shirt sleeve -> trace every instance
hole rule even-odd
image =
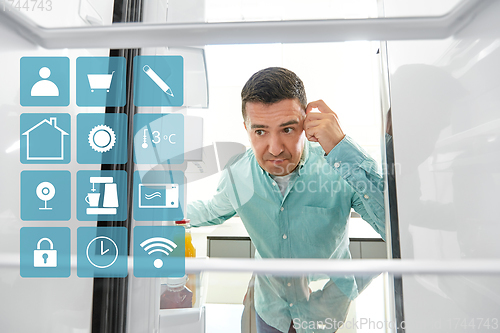
[[[218,185],[216,193],[210,200],[199,200],[189,203],[187,207],[187,218],[190,219],[191,226],[195,227],[221,224],[236,214],[236,213],[230,201],[228,194],[228,188],[231,184],[227,169],[224,169]]]
[[[355,193],[352,199],[352,206],[356,212],[360,214],[362,218],[370,224],[377,233],[385,240],[386,237],[385,230],[384,182],[382,176],[378,173],[375,161],[357,144],[347,134],[330,152],[326,157],[328,163],[339,172],[343,179],[351,186]]]

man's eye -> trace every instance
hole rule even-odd
[[[293,128],[289,127],[285,128],[284,127],[284,132],[287,133],[291,133],[293,130]]]
[[[259,136],[264,134],[264,131],[262,130],[257,130],[256,129],[255,134]]]

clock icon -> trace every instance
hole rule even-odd
[[[98,236],[91,240],[87,246],[86,250],[86,254],[87,258],[91,264],[97,268],[105,268],[109,267],[114,264],[118,257],[118,247],[114,241],[110,238],[105,236]]]

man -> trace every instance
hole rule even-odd
[[[307,104],[303,82],[292,71],[274,67],[259,71],[250,78],[242,90],[242,115],[252,148],[224,169],[215,197],[208,201],[197,201],[188,205],[187,215],[193,226],[220,224],[237,213],[241,218],[256,248],[256,258],[316,258],[349,259],[347,223],[352,207],[385,239],[384,208],[381,177],[376,172],[375,162],[350,138],[343,133],[335,113],[321,100]],[[311,293],[307,283],[316,277],[292,278],[257,275],[255,281],[255,304],[258,332],[317,332],[324,328],[326,332],[333,332],[338,328],[333,324],[344,320],[350,303],[366,285],[367,280],[352,276],[332,277],[323,289]],[[316,107],[320,112],[313,112]]]

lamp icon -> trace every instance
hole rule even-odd
[[[36,194],[40,200],[45,201],[45,206],[38,209],[41,210],[52,210],[52,208],[48,208],[47,205],[47,201],[51,200],[54,197],[55,193],[55,188],[52,183],[48,182],[42,182],[37,186],[36,190]]]

